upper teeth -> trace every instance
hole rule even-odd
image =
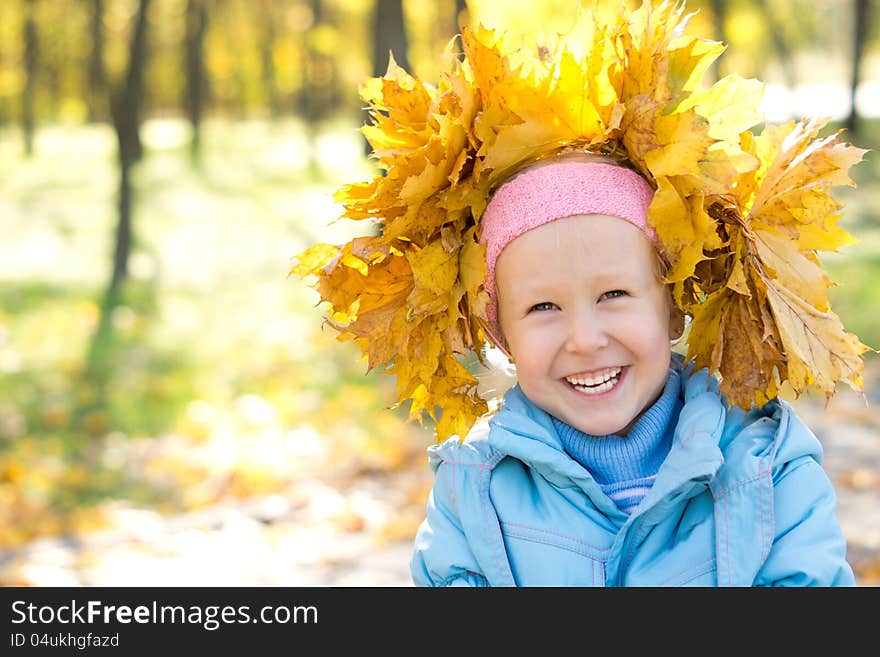
[[[589,375],[579,375],[566,377],[567,381],[574,385],[587,386],[595,386],[606,382],[617,376],[621,371],[620,367],[603,370]]]

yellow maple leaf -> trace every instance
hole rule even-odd
[[[443,357],[441,364],[442,377],[436,379],[436,397],[440,402],[439,406],[442,410],[437,427],[438,435],[458,435],[463,441],[467,432],[477,419],[488,411],[488,404],[477,395],[477,380],[464,366],[455,355],[450,354]]]
[[[311,246],[296,257],[297,262],[290,269],[288,276],[292,275],[296,275],[303,278],[315,275],[335,258],[339,257],[341,253],[340,247],[333,245],[322,243],[318,243]]]
[[[459,274],[458,249],[448,252],[442,242],[438,240],[430,243],[423,249],[409,251],[408,258],[413,274],[414,287],[406,302],[411,309],[411,315],[427,314],[431,315],[444,312],[449,305],[449,295]]]
[[[681,282],[694,276],[698,263],[712,256],[713,252],[719,249],[724,245],[716,229],[716,221],[709,216],[705,209],[702,194],[697,192],[689,196],[678,188],[682,177],[669,178],[664,176],[657,179],[658,187],[649,209],[649,220],[656,231],[659,239],[664,248],[670,255],[671,266],[667,274],[667,281],[673,283]],[[681,305],[682,299],[677,295],[676,300]]]
[[[433,98],[431,89],[398,66],[391,54],[386,74],[381,78],[369,78],[361,85],[360,96],[371,108],[370,113],[373,123],[362,126],[361,131],[374,149],[374,154],[382,161],[390,163],[399,154],[419,147],[428,141],[433,132],[426,123]]]
[[[700,175],[700,157],[717,141],[708,134],[710,125],[706,119],[692,109],[687,111],[661,116],[653,120],[652,137],[656,140],[657,146],[646,153],[644,159],[647,166],[655,177],[675,175]]]
[[[689,340],[689,357],[721,374],[722,389],[730,401],[745,408],[774,397],[781,382],[787,380],[797,395],[812,385],[830,397],[840,381],[859,391],[862,386],[863,354],[871,349],[845,330],[841,321],[831,310],[826,290],[834,284],[820,264],[817,250],[834,250],[853,239],[836,225],[841,205],[829,195],[832,185],[853,185],[847,170],[861,159],[864,151],[840,142],[838,134],[823,138],[817,136],[825,121],[810,120],[767,127],[759,137],[746,133],[739,139],[743,149],[758,160],[757,168],[741,173],[726,199],[709,199],[707,211],[729,240],[717,259],[728,273],[726,287],[706,299],[678,297],[695,317]],[[701,282],[712,278],[702,273]]]
[[[840,320],[833,312],[821,312],[788,289],[774,282],[768,285],[768,299],[778,326],[787,361],[788,380],[795,392],[799,394],[809,386],[815,386],[829,397],[833,394],[838,382],[844,382],[858,392],[863,388],[863,363],[860,356],[869,350],[854,334],[845,332]]]
[[[758,257],[764,265],[764,271],[769,275],[768,268],[772,269],[772,278],[779,281],[795,294],[822,313],[831,310],[826,291],[833,283],[812,251],[802,252],[796,243],[788,238],[766,230],[757,230],[755,234],[755,246]]]

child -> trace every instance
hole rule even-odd
[[[488,265],[487,280],[500,336],[516,365],[518,384],[506,394],[500,412],[461,443],[455,437],[430,450],[436,481],[416,541],[411,570],[416,585],[626,586],[805,585],[853,585],[844,539],[835,515],[835,495],[821,464],[821,446],[785,402],[774,401],[749,413],[727,408],[706,369],[693,374],[672,356],[671,341],[681,337],[685,324],[658,272],[657,239],[645,220],[653,191],[636,172],[610,164],[561,157],[525,171],[499,188],[482,218]]]
[[[830,311],[824,289],[831,284],[815,253],[846,244],[849,236],[836,225],[841,206],[827,193],[830,185],[851,183],[845,172],[864,153],[832,137],[818,138],[822,122],[795,122],[754,135],[748,128],[759,122],[760,84],[731,75],[704,91],[696,82],[724,47],[685,34],[684,5],[646,1],[631,14],[611,2],[583,13],[570,33],[534,50],[508,46],[505,36],[485,30],[462,30],[463,59],[450,47],[438,87],[426,86],[391,63],[387,75],[363,86],[362,95],[372,107],[373,124],[364,127],[385,174],[339,191],[346,217],[381,221],[380,234],[356,238],[341,247],[319,244],[301,254],[293,273],[317,276],[320,296],[331,305],[327,321],[364,350],[371,368],[382,364],[396,377],[400,401],[411,400],[410,416],[435,418],[438,444],[428,449],[436,478],[415,543],[410,572],[417,586],[705,586],[852,585],[854,581],[820,444],[777,393],[784,382],[797,394],[812,385],[830,395],[840,380],[860,389],[863,346]],[[459,356],[474,352],[481,359],[487,341],[505,352],[515,367],[517,380],[493,415]],[[688,318],[687,357],[672,353],[671,344],[683,335]]]

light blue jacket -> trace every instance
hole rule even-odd
[[[478,424],[463,444],[456,436],[429,449],[429,461],[436,476],[424,520],[417,533],[411,565],[412,581],[420,586],[853,586],[853,572],[846,560],[846,543],[835,512],[836,494],[822,466],[822,448],[788,403],[777,400],[747,414],[737,408],[727,409],[714,378],[703,371],[682,376],[684,403],[670,450],[649,493],[630,517],[621,512],[600,488],[589,472],[565,453],[548,414],[531,403],[516,386],[507,392],[502,409],[487,423]]]

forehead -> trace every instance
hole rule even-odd
[[[606,215],[577,215],[559,219],[530,230],[511,241],[500,254],[496,267],[499,283],[513,275],[525,278],[543,278],[552,273],[574,276],[579,275],[623,275],[656,277],[658,257],[647,236],[638,228],[623,219]]]

